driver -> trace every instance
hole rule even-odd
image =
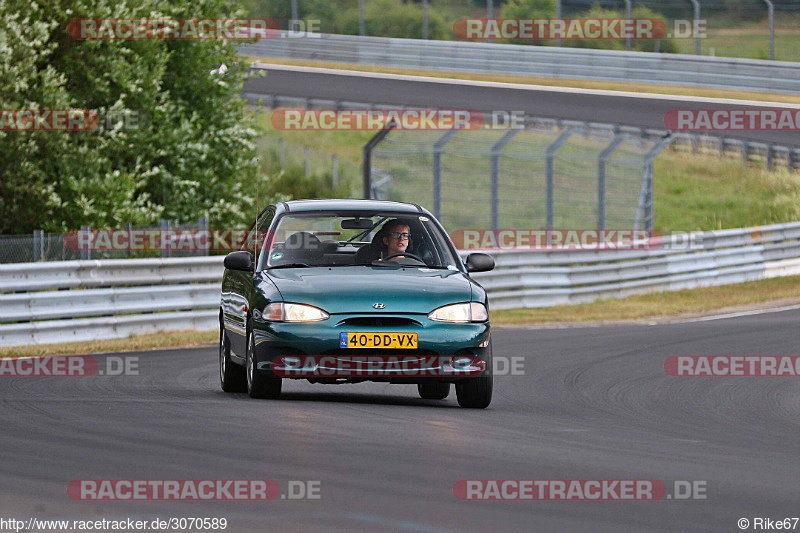
[[[388,257],[394,254],[405,252],[409,246],[411,234],[409,225],[400,219],[396,219],[387,222],[383,229],[384,236],[381,240],[386,247],[388,249],[383,257]]]

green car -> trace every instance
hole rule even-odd
[[[312,383],[333,384],[369,381],[416,385],[423,399],[445,399],[454,383],[459,406],[483,409],[490,404],[492,393],[492,353],[487,293],[469,274],[493,269],[495,261],[487,254],[471,253],[463,262],[441,224],[427,210],[417,205],[385,201],[349,200],[297,200],[268,206],[255,221],[253,245],[227,255],[221,293],[219,355],[221,388],[227,392],[248,392],[252,398],[279,398],[283,379],[305,379]]]

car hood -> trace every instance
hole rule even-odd
[[[276,269],[263,273],[278,286],[284,301],[308,304],[318,307],[329,313],[377,313],[389,315],[399,313],[428,313],[440,306],[452,303],[471,301],[471,282],[461,271],[438,269],[401,268],[362,266],[344,267],[331,267]],[[383,309],[374,309],[373,304],[385,304]]]

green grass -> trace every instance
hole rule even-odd
[[[769,32],[765,21],[759,28],[750,26],[739,29],[709,29],[705,38],[701,39],[701,54],[707,56],[713,54],[718,57],[731,57],[755,59],[769,59]],[[789,29],[776,29],[775,36],[775,60],[800,62],[800,33],[797,28]],[[695,54],[695,39],[675,39],[680,54]]]

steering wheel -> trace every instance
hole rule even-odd
[[[407,252],[401,252],[393,254],[392,254],[382,259],[385,260],[383,261],[387,260],[400,256],[408,257],[412,259],[416,260],[424,264],[426,264],[424,260],[418,256],[414,254]]]

